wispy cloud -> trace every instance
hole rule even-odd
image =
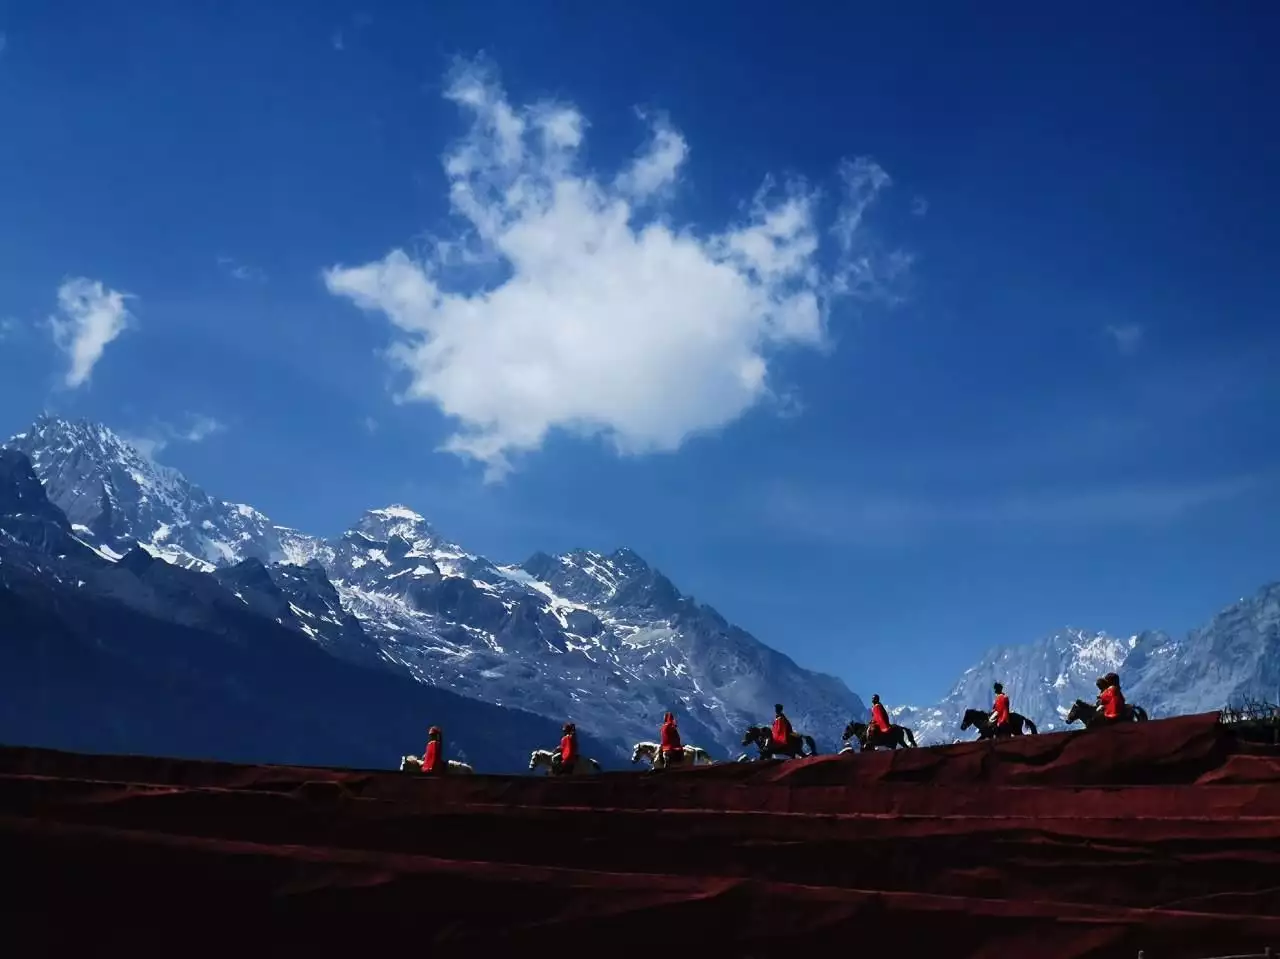
[[[786,390],[775,382],[774,356],[786,348],[823,349],[829,346],[827,326],[833,304],[842,297],[864,302],[891,300],[910,265],[909,255],[879,248],[865,228],[865,213],[891,182],[883,169],[867,157],[843,162],[830,258],[821,255],[820,191],[797,179],[780,185],[768,177],[738,220],[710,233],[675,223],[663,202],[681,183],[690,144],[665,116],[649,115],[650,141],[617,176],[600,177],[582,169],[580,155],[588,123],[575,106],[551,101],[515,107],[485,64],[464,63],[449,78],[445,96],[471,117],[471,129],[443,158],[452,208],[461,227],[421,259],[396,249],[371,264],[332,267],[323,274],[329,291],[390,320],[397,335],[388,357],[410,377],[401,400],[432,402],[459,426],[442,448],[484,464],[487,480],[501,479],[512,467],[511,456],[538,449],[552,429],[606,437],[620,455],[677,450],[691,435],[717,430]],[[450,291],[446,273],[461,260],[472,263],[489,259],[509,266],[506,282],[484,290]]]
[[[334,50],[340,52],[345,50],[345,41],[343,32],[340,30],[335,30],[331,37],[331,45]]]
[[[68,357],[70,366],[63,379],[68,388],[77,388],[88,381],[94,367],[101,358],[107,346],[131,325],[133,318],[124,303],[131,295],[106,288],[101,282],[82,277],[66,280],[57,292],[59,312],[48,319],[55,343]]]
[[[1171,523],[1200,508],[1235,499],[1263,486],[1271,477],[1250,475],[1181,483],[1154,483],[1023,491],[985,497],[931,497],[873,493],[856,490],[816,489],[784,483],[772,483],[745,496],[740,505],[774,531],[801,540],[880,545],[915,542],[933,535],[988,531],[1000,528],[1075,529],[1103,527],[1144,527]]]
[[[14,336],[19,332],[20,326],[17,320],[11,317],[0,317],[0,342]]]
[[[1131,354],[1137,351],[1142,344],[1144,337],[1144,330],[1141,325],[1134,323],[1128,324],[1110,325],[1105,328],[1105,332],[1112,340],[1119,351],[1125,354]]]
[[[219,266],[223,268],[230,276],[239,281],[261,283],[266,282],[267,277],[263,270],[243,263],[230,256],[218,256],[217,261]]]
[[[157,422],[148,430],[140,434],[132,434],[125,437],[129,443],[149,457],[154,457],[174,442],[185,443],[200,443],[212,436],[226,431],[226,425],[213,417],[200,414],[187,414],[184,426],[178,426],[165,422]]]
[[[915,196],[912,201],[911,210],[912,215],[918,217],[923,217],[928,213],[929,205],[928,200],[921,196]]]

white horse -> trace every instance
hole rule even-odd
[[[400,767],[400,772],[413,771],[421,771],[422,761],[419,757],[412,755],[404,755]],[[463,774],[475,774],[474,768],[467,763],[455,760],[447,760],[448,772]]]
[[[549,776],[553,767],[553,761],[554,751],[543,749],[534,749],[531,754],[529,768],[531,772],[544,765]],[[575,766],[573,775],[584,775],[598,773],[602,771],[598,762],[594,759],[587,757],[582,757]]]
[[[656,768],[661,768],[658,758],[660,751],[660,743],[646,741],[635,743],[632,760],[633,765],[643,759],[648,761]],[[694,745],[684,745],[685,761],[681,765],[711,765],[715,762],[706,750]]]

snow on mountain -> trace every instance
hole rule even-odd
[[[1255,700],[1280,704],[1280,581],[1263,587],[1253,597],[1243,598],[1219,612],[1211,621],[1177,642],[1163,635],[1138,645],[1123,666],[1128,697],[1155,715],[1202,712]]]
[[[50,499],[62,510],[78,534],[109,556],[119,558],[135,541],[150,553],[173,564],[207,571],[251,557],[271,563],[286,558],[274,527],[266,517],[248,505],[226,503],[212,497],[176,471],[157,464],[106,427],[87,421],[74,422],[43,414],[27,432],[16,435],[6,445],[27,454]]]
[[[1028,645],[998,647],[988,650],[977,664],[966,670],[944,699],[930,707],[904,709],[896,721],[913,728],[921,744],[949,743],[958,738],[973,738],[973,731],[961,732],[959,725],[967,708],[990,710],[993,700],[993,682],[1002,682],[1014,710],[1030,718],[1042,732],[1065,728],[1061,720],[1076,698],[1093,701],[1097,693],[1094,681],[1100,675],[1121,669],[1141,637],[1117,638],[1106,633],[1067,628]]]
[[[498,565],[446,539],[419,514],[399,504],[368,511],[343,535],[328,540],[276,525],[252,507],[219,501],[173,470],[156,464],[104,426],[45,416],[9,443],[29,456],[50,500],[70,516],[76,534],[111,558],[123,556],[136,540],[147,553],[178,566],[211,571],[256,609],[274,611],[278,621],[305,632],[334,656],[377,662],[428,684],[499,705],[512,705],[555,719],[573,719],[624,750],[631,741],[653,738],[663,711],[678,711],[685,738],[723,756],[738,754],[744,725],[771,719],[775,702],[784,702],[796,728],[817,737],[820,747],[833,748],[846,721],[867,714],[863,702],[836,678],[804,669],[680,591],[669,579],[627,548],[606,554],[580,549],[557,557],[538,552],[520,565]],[[302,571],[309,567],[327,574],[338,604]]]
[[[1252,701],[1280,702],[1280,583],[1273,583],[1222,610],[1206,625],[1177,640],[1160,631],[1148,631],[1124,639],[1070,628],[1028,645],[994,648],[968,670],[939,704],[925,708],[904,707],[894,720],[912,727],[922,742],[938,743],[973,737],[974,732],[960,733],[959,723],[966,708],[990,709],[993,681],[1003,682],[1014,710],[1028,716],[1043,732],[1064,728],[1061,719],[1077,697],[1092,702],[1097,694],[1095,678],[1113,670],[1121,675],[1128,700],[1143,706],[1152,717],[1199,713]]]

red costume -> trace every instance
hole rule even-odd
[[[1009,701],[1007,695],[1000,691],[995,697],[993,705],[993,711],[995,718],[995,722],[997,726],[1005,726],[1009,721],[1010,710]]]
[[[680,762],[683,758],[683,750],[681,738],[674,715],[668,711],[664,716],[663,724],[660,729],[660,751],[668,762]]]
[[[783,714],[778,714],[775,718],[772,726],[771,735],[774,742],[780,745],[788,745],[793,735],[792,727],[788,718]]]
[[[891,730],[891,726],[887,712],[881,703],[874,703],[871,710],[872,726],[882,733],[889,733]]]
[[[421,770],[425,773],[433,773],[444,772],[448,766],[443,755],[442,733],[438,728],[433,727],[429,732],[429,738],[423,753]]]
[[[1099,702],[1103,709],[1104,719],[1115,720],[1122,716],[1125,704],[1124,696],[1118,686],[1112,685],[1104,689],[1099,696]]]

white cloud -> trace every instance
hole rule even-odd
[[[68,280],[61,285],[57,293],[60,313],[48,318],[55,344],[68,355],[70,366],[64,381],[67,387],[76,388],[88,381],[95,365],[101,358],[106,347],[131,325],[132,318],[124,303],[131,295],[105,288],[102,283],[81,277]]]
[[[689,436],[725,426],[758,404],[778,397],[772,360],[783,347],[826,348],[828,311],[840,295],[866,300],[886,297],[911,262],[903,254],[881,253],[866,239],[863,214],[890,182],[883,170],[867,158],[842,163],[843,194],[834,219],[832,251],[820,250],[819,192],[798,180],[779,187],[769,178],[737,221],[711,233],[675,224],[663,204],[678,183],[690,148],[666,117],[649,117],[652,139],[615,177],[603,179],[582,169],[578,159],[588,122],[572,105],[546,102],[515,108],[485,66],[465,63],[453,72],[444,95],[472,117],[471,129],[443,157],[452,209],[463,226],[422,259],[398,249],[359,267],[334,266],[323,274],[329,291],[388,317],[397,332],[388,357],[410,375],[402,400],[431,402],[459,424],[443,448],[484,463],[488,480],[505,476],[515,453],[536,450],[553,428],[606,437],[620,454],[676,450]],[[500,266],[506,278],[488,288],[466,292],[448,287],[449,266],[486,262]]]
[[[912,215],[918,217],[923,217],[928,213],[929,205],[927,199],[922,196],[917,196],[912,199],[911,211]]]
[[[244,282],[265,282],[267,278],[265,272],[258,268],[244,264],[229,256],[218,256],[217,263],[226,270],[231,277]]]
[[[124,438],[147,457],[155,457],[173,442],[199,443],[212,436],[227,430],[226,425],[213,417],[199,414],[187,414],[187,426],[179,427],[163,422],[156,423],[145,435],[129,435]]]
[[[1117,349],[1123,354],[1132,354],[1141,346],[1144,336],[1144,331],[1142,326],[1133,323],[1129,324],[1107,326],[1105,332],[1113,341]]]
[[[2,317],[0,320],[0,342],[16,334],[19,330],[19,324],[17,320],[11,317]]]

